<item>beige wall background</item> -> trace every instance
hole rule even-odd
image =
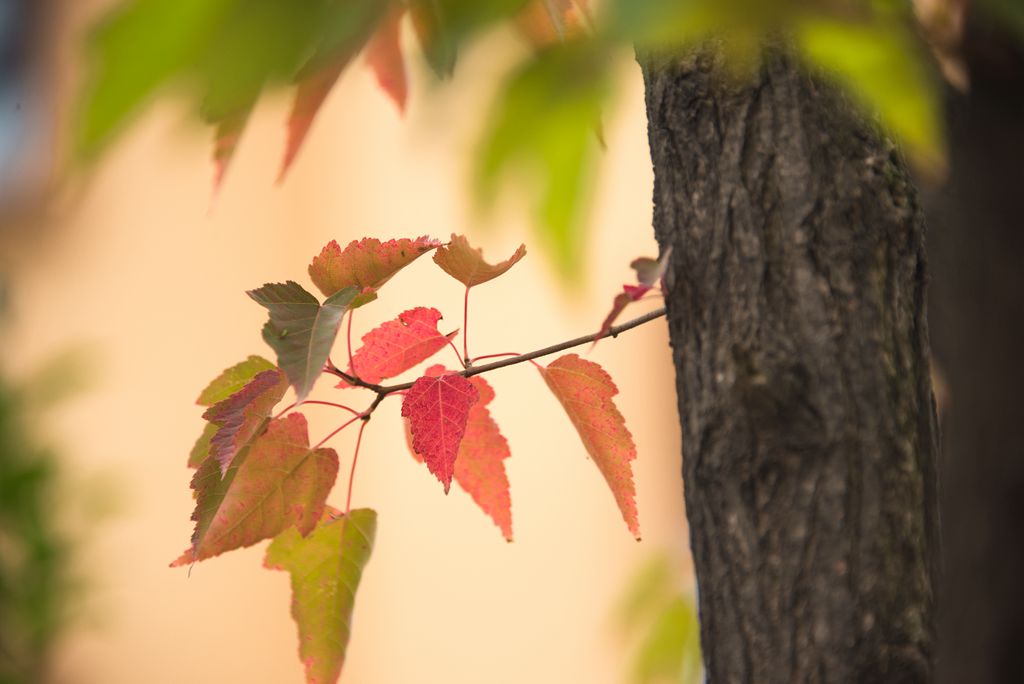
[[[186,457],[202,426],[194,396],[219,371],[253,353],[270,355],[258,335],[265,313],[243,294],[249,287],[290,278],[308,284],[306,265],[327,241],[466,233],[495,261],[526,241],[530,254],[507,275],[473,292],[470,353],[526,351],[595,330],[622,283],[631,281],[630,259],[657,252],[650,227],[651,179],[639,69],[624,58],[621,97],[605,118],[607,140],[587,257],[591,269],[585,287],[571,296],[551,274],[516,196],[505,197],[495,219],[485,223],[474,214],[467,196],[470,151],[499,75],[523,48],[511,35],[496,35],[464,57],[454,82],[434,88],[416,58],[410,57],[412,96],[402,119],[361,64],[350,70],[334,90],[288,180],[275,186],[288,105],[284,96],[261,103],[218,197],[212,197],[209,133],[188,124],[179,103],[163,99],[122,138],[85,185],[65,194],[45,219],[52,229],[5,255],[14,278],[14,322],[2,351],[15,372],[35,367],[70,345],[88,343],[94,351],[95,383],[57,416],[48,437],[66,452],[74,478],[108,477],[116,492],[117,514],[84,536],[82,569],[92,585],[86,615],[60,649],[56,679],[67,683],[301,682],[295,627],[290,618],[288,576],[261,568],[264,544],[197,564],[190,573],[167,565],[189,542],[192,506]],[[666,331],[660,321],[601,344],[589,356],[610,371],[622,391],[618,401],[638,444],[636,475],[643,542],[634,542],[566,416],[529,363],[488,375],[498,394],[491,408],[513,450],[509,469],[516,541],[509,545],[460,489],[445,497],[439,484],[407,452],[395,401],[382,406],[365,432],[353,502],[380,512],[377,544],[360,589],[344,682],[548,683],[625,681],[629,653],[614,620],[614,607],[632,573],[655,552],[667,548],[685,565],[679,431]],[[398,276],[355,319],[356,336],[414,305],[436,306],[450,328],[461,326],[461,288],[424,257]],[[342,459],[342,474],[329,501],[342,506],[355,431],[332,440]],[[314,441],[341,421],[331,408],[308,407]],[[88,12],[77,10],[67,29],[70,46]],[[323,399],[341,393],[325,385],[317,390]]]

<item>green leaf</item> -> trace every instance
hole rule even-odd
[[[302,70],[302,75],[307,76],[340,61],[347,62],[361,50],[394,3],[389,0],[331,0],[324,5],[316,34],[315,48],[312,56]]]
[[[570,278],[579,276],[583,262],[585,216],[593,186],[601,111],[610,89],[606,54],[594,43],[559,45],[544,52],[509,79],[491,115],[485,136],[478,149],[477,170],[475,177],[477,198],[485,205],[493,201],[498,182],[510,172],[518,173],[517,180],[530,179],[536,184],[530,188],[536,195],[535,211],[542,245],[554,260],[563,276]]]
[[[267,284],[246,294],[270,311],[270,318],[263,331],[264,340],[277,352],[278,366],[285,371],[296,393],[299,403],[306,398],[321,374],[335,340],[342,317],[360,288],[352,286],[340,290],[326,299],[322,306],[316,298],[292,280],[282,284]]]
[[[676,576],[668,553],[658,553],[639,570],[631,580],[617,610],[619,621],[625,629],[635,629],[676,592]]]
[[[274,539],[268,548],[265,560],[266,568],[288,571],[291,576],[292,598],[292,613],[299,630],[299,656],[305,667],[307,682],[325,684],[335,682],[341,673],[351,632],[355,595],[373,547],[377,523],[377,513],[370,509],[357,509],[342,517],[328,510],[319,526],[304,540],[295,529],[289,529]]]
[[[678,596],[667,603],[658,615],[640,647],[633,665],[633,681],[639,684],[651,684],[655,682],[681,682],[696,684],[700,681],[701,661],[698,620],[693,600],[688,596]]]
[[[226,369],[205,388],[196,401],[200,405],[209,407],[226,399],[242,389],[260,372],[275,369],[274,364],[260,356],[250,355],[246,360]]]
[[[122,4],[108,16],[91,37],[89,46],[91,71],[77,123],[75,146],[78,158],[89,159],[95,155],[157,89],[190,66],[214,37],[232,7],[249,4],[234,0],[136,0]]]
[[[336,478],[338,463],[337,453],[331,448],[310,448],[305,417],[300,412],[269,422],[264,433],[238,451],[223,479],[216,459],[208,458],[200,465],[191,482],[198,501],[193,516],[196,524],[191,547],[172,563],[172,567],[189,564],[275,536],[289,527],[296,526],[300,534],[309,534],[323,513],[326,497]]]
[[[824,69],[849,89],[869,109],[877,113],[884,127],[906,146],[907,151],[915,163],[926,170],[940,172],[945,165],[936,81],[927,64],[926,57],[909,28],[904,26],[900,17],[880,17],[871,23],[858,24],[829,18],[804,18],[797,26],[797,38],[801,50],[812,64]]]
[[[324,13],[319,2],[293,2],[286,0],[247,0],[233,6],[215,40],[211,40],[197,59],[195,74],[201,88],[201,114],[207,122],[218,123],[248,111],[254,104],[265,86],[272,83],[283,84],[292,82],[310,52],[317,37],[323,30]]]

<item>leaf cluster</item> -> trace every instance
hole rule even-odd
[[[374,412],[388,396],[400,396],[411,453],[448,491],[453,482],[468,493],[509,542],[513,539],[511,496],[505,464],[512,452],[490,409],[497,393],[480,374],[526,361],[532,362],[579,434],[585,448],[606,481],[630,533],[640,539],[632,465],[637,449],[613,398],[618,391],[610,376],[596,363],[568,353],[544,367],[532,359],[618,333],[660,315],[648,315],[624,325],[527,354],[507,353],[470,357],[465,336],[461,357],[452,341],[460,331],[439,331],[440,312],[426,305],[412,308],[370,330],[355,351],[347,334],[347,368],[341,369],[330,359],[344,320],[350,324],[355,310],[376,300],[378,290],[403,268],[430,251],[436,264],[465,288],[464,333],[471,290],[508,272],[527,253],[523,245],[504,261],[490,264],[463,236],[453,235],[448,244],[429,238],[354,241],[344,248],[332,241],[310,262],[309,276],[324,296],[323,302],[295,281],[266,284],[247,293],[269,313],[262,337],[276,354],[276,364],[254,355],[222,372],[198,396],[207,425],[190,454],[195,526],[190,545],[171,565],[187,565],[272,538],[266,557],[267,568],[287,570],[292,576],[293,609],[300,633],[300,653],[310,682],[334,681],[340,673],[347,647],[356,590],[376,537],[376,513],[370,509],[350,510],[361,437]],[[359,424],[344,509],[326,503],[341,468],[337,451],[324,445],[337,433]],[[323,438],[311,443],[302,407],[325,404],[345,413],[345,421]],[[369,391],[373,398],[362,411],[339,402],[311,398],[324,374],[336,380],[341,396]],[[456,371],[434,363],[411,382],[383,385],[447,348],[454,350],[459,367]],[[295,402],[279,408],[290,388]],[[485,365],[476,362],[494,356],[509,357]],[[658,265],[643,271],[649,279],[657,277]]]

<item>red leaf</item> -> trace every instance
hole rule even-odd
[[[598,364],[581,358],[575,354],[567,354],[540,370],[546,382],[567,413],[580,436],[586,449],[602,473],[612,492],[630,532],[639,540],[639,529],[631,462],[636,456],[636,450],[632,437],[612,399],[618,390],[611,378]]]
[[[349,62],[351,55],[346,53],[342,58],[305,77],[298,84],[292,109],[287,125],[288,133],[286,146],[278,181],[284,178],[298,153],[311,127],[316,115],[326,99],[329,93]]]
[[[414,240],[404,238],[385,242],[372,238],[353,241],[343,250],[333,239],[310,264],[309,273],[314,283],[326,297],[346,287],[356,285],[367,295],[372,294],[385,283],[397,272],[423,254],[440,246],[440,242],[425,235]]]
[[[325,499],[336,478],[338,463],[337,453],[331,448],[310,449],[306,421],[302,414],[292,413],[286,417],[269,423],[264,433],[247,449],[238,454],[225,476],[221,477],[219,467],[215,459],[206,459],[193,477],[192,484],[198,502],[192,517],[196,524],[191,547],[172,563],[172,568],[215,556],[232,549],[249,546],[294,526],[306,536],[316,525],[324,509]]]
[[[417,365],[447,345],[458,331],[443,336],[436,327],[442,315],[435,308],[419,307],[401,313],[397,319],[387,322],[367,333],[362,339],[364,344],[353,356],[349,372],[364,381],[375,384],[386,378],[394,377]],[[351,387],[344,380],[337,384],[339,388]]]
[[[455,463],[454,480],[500,528],[506,540],[512,541],[512,526],[510,488],[503,461],[511,455],[508,444],[486,407],[495,397],[494,391],[482,377],[474,376],[468,380],[478,391],[479,399],[470,409],[466,428]],[[404,420],[407,443],[414,460],[422,463],[423,459],[414,449],[409,420]],[[438,377],[447,372],[442,365],[434,365],[425,370],[425,376]]]
[[[449,490],[460,445],[466,430],[470,408],[479,400],[479,394],[475,386],[460,375],[450,373],[436,377],[424,376],[415,381],[404,397],[401,414],[410,420],[414,451],[423,457],[429,469],[444,485],[445,493]]]
[[[215,191],[220,188],[230,162],[233,157],[251,112],[250,107],[232,116],[227,117],[216,123],[213,157],[215,166],[213,186]]]
[[[382,21],[366,48],[366,59],[376,76],[379,85],[394,101],[400,112],[404,113],[407,96],[408,87],[403,55],[400,43],[401,21],[406,9],[396,4]]]
[[[452,234],[449,244],[436,249],[433,259],[444,271],[468,287],[472,287],[496,278],[506,272],[526,254],[525,245],[521,245],[511,257],[500,263],[492,265],[484,261],[482,250],[472,248],[464,236]]]
[[[260,372],[239,391],[209,408],[203,415],[204,419],[219,427],[210,440],[210,454],[220,465],[221,475],[225,473],[239,449],[250,442],[256,433],[261,429],[272,410],[284,395],[289,386],[287,377],[277,368]]]

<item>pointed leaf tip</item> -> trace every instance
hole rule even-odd
[[[279,183],[283,181],[296,158],[311,128],[317,114],[326,100],[328,95],[350,61],[350,56],[346,54],[333,62],[306,76],[298,84],[287,126],[287,141],[278,178]]]
[[[361,293],[353,305],[358,306],[370,300],[360,301],[364,296],[374,293],[400,270],[422,255],[441,246],[442,242],[425,236],[414,239],[393,239],[385,242],[372,238],[353,241],[343,250],[334,239],[326,245],[318,256],[313,259],[309,267],[309,274],[314,283],[323,294],[329,296],[346,287],[357,286]]]
[[[400,113],[404,114],[408,91],[408,85],[400,39],[401,21],[406,9],[397,5],[392,7],[388,15],[381,23],[366,46],[366,59],[374,73],[380,87],[394,102]]]
[[[470,408],[479,400],[478,390],[469,380],[453,372],[436,377],[426,376],[419,378],[407,392],[403,401],[401,415],[409,419],[414,451],[423,457],[429,469],[442,483],[447,495],[454,473],[456,460],[467,426]]]
[[[611,378],[598,364],[581,358],[575,354],[567,354],[540,371],[545,381],[563,407],[577,431],[587,451],[601,472],[610,488],[628,528],[635,538],[640,538],[635,495],[635,487],[631,463],[636,457],[635,444],[622,416],[611,398],[619,392]]]
[[[264,565],[269,569],[287,571],[290,575],[292,594],[291,611],[298,628],[299,656],[305,667],[306,682],[324,684],[336,682],[344,664],[352,627],[355,597],[364,570],[372,553],[377,527],[377,515],[372,509],[356,509],[343,516],[336,510],[328,508],[314,531],[304,539],[294,527],[286,530],[273,540],[267,550]]]
[[[471,247],[465,236],[452,234],[451,240],[447,245],[439,247],[433,257],[434,262],[447,273],[468,287],[472,287],[489,281],[503,274],[526,255],[525,245],[520,245],[510,258],[496,264],[489,264],[483,258],[482,249]]]
[[[486,406],[495,398],[495,392],[482,376],[474,376],[468,380],[478,391],[479,399],[469,410],[466,430],[459,448],[454,471],[455,480],[473,499],[485,514],[491,517],[507,541],[511,542],[513,538],[511,504],[509,483],[504,462],[511,455],[508,443]]]

